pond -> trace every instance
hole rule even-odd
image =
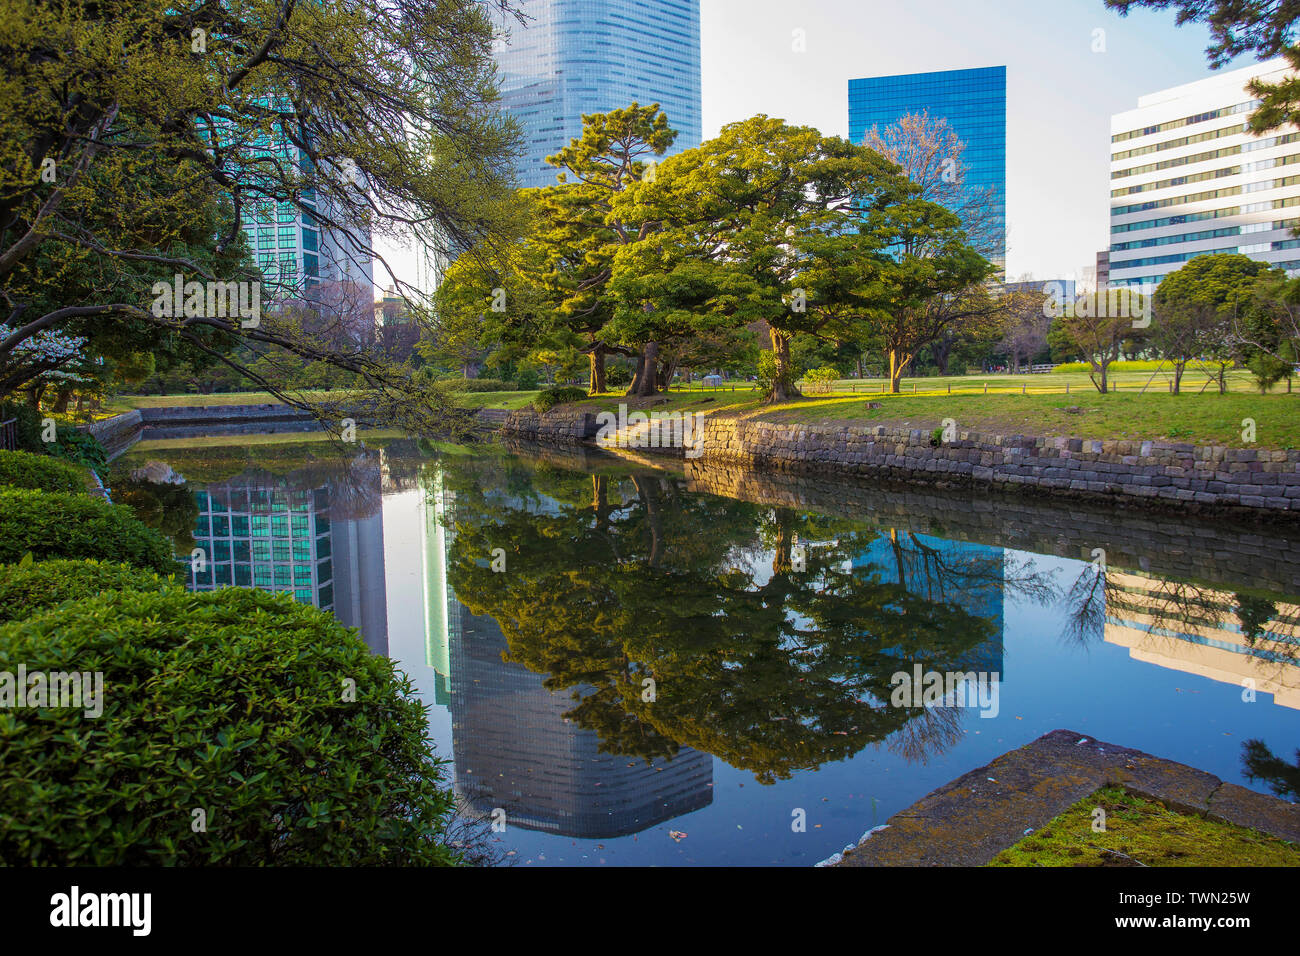
[[[503,862],[515,865],[813,865],[951,779],[1059,727],[1175,760],[1269,793],[1267,752],[1289,761],[1300,742],[1300,541],[1267,529],[1023,500],[756,473],[690,461],[643,460],[494,443],[468,451],[397,438],[371,438],[347,448],[295,435],[292,440],[170,441],[136,446],[115,463],[114,494],[173,537],[182,556],[200,548],[206,560],[190,574],[193,589],[240,585],[282,590],[331,611],[410,675],[429,708],[429,730],[466,812],[499,825],[491,837]]]

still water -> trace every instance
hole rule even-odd
[[[136,446],[115,463],[114,494],[175,538],[180,555],[201,547],[209,562],[190,587],[261,586],[330,610],[410,675],[430,709],[430,732],[466,812],[506,823],[491,839],[503,862],[515,865],[812,865],[937,787],[1058,727],[1183,762],[1264,793],[1270,781],[1246,776],[1245,744],[1253,739],[1288,761],[1300,743],[1300,539],[1271,531],[1025,501],[752,473],[694,462],[638,462],[592,454],[498,445],[468,453],[402,439],[369,439],[360,449],[294,437],[288,442],[217,445],[158,441]],[[930,706],[900,698],[900,676],[978,674],[984,692]]]

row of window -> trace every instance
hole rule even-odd
[[[1284,250],[1291,248],[1300,248],[1300,240],[1291,239],[1242,246],[1208,250],[1200,250],[1185,253],[1117,261],[1112,259],[1110,263],[1111,269],[1125,269],[1182,262],[1203,254],[1237,253],[1248,255],[1264,252]]]
[[[1140,174],[1221,158],[1232,155],[1239,155],[1242,151],[1240,146],[1233,146],[1157,162],[1135,167],[1112,171],[1111,178],[1117,179]]]
[[[1111,233],[1124,233],[1211,219],[1234,216],[1241,212],[1241,207],[1236,206],[1194,213],[1188,213],[1154,219],[1116,225],[1111,228]]]
[[[1196,241],[1239,235],[1242,231],[1240,227],[1225,227],[1225,228],[1151,238],[1120,243],[1111,245],[1111,252],[1124,251],[1134,249]],[[1262,224],[1272,229],[1272,223]]]
[[[1242,168],[1239,166],[1207,171],[1129,187],[1125,187],[1111,191],[1111,197],[1120,197],[1175,186],[1241,174]]]
[[[256,515],[237,514],[228,516],[219,513],[203,514],[198,518],[194,534],[203,537],[273,537],[282,538],[307,536],[310,532],[310,514],[298,512],[290,513],[285,512],[268,515]],[[328,520],[318,515],[316,531],[318,535],[328,530]]]
[[[1260,105],[1261,101],[1252,100],[1247,102],[1169,121],[1156,125],[1112,135],[1112,142],[1118,142],[1192,125],[1218,118],[1252,111]]]
[[[1181,147],[1232,135],[1237,135],[1248,131],[1249,127],[1245,124],[1239,124],[1201,133],[1164,141],[1154,144],[1113,153],[1111,159],[1117,161],[1125,159]]]
[[[1242,186],[1233,186],[1191,194],[1123,206],[1112,207],[1111,214],[1116,216],[1202,201],[1239,195],[1242,191]]]
[[[246,562],[207,564],[202,571],[194,570],[191,576],[193,585],[197,587],[218,586],[233,586],[266,588],[313,587],[312,564],[276,565],[254,565]],[[318,566],[318,581],[327,582],[332,579],[332,569],[327,561]]]

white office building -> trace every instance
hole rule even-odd
[[[1140,97],[1138,108],[1112,116],[1109,287],[1153,287],[1191,258],[1204,253],[1239,253],[1288,269],[1300,269],[1300,241],[1291,232],[1300,222],[1300,133],[1288,126],[1260,138],[1249,133],[1246,123],[1258,103],[1245,88],[1253,77],[1273,82],[1289,74],[1285,61],[1281,58]]]

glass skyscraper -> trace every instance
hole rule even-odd
[[[697,146],[701,139],[700,28],[698,0],[525,0],[520,6],[530,19],[525,27],[512,23],[509,41],[499,43],[494,57],[499,66],[503,108],[519,122],[524,135],[524,149],[517,168],[520,186],[554,185],[557,170],[545,160],[582,133],[582,114],[604,112],[629,105],[658,103],[678,135],[671,153]]]
[[[961,161],[967,169],[966,188],[992,188],[997,208],[994,215],[998,236],[992,259],[1000,266],[1005,264],[1006,127],[1006,66],[853,79],[848,80],[849,139],[859,145],[874,126],[882,131],[908,114],[928,113],[931,120],[944,119],[964,145]]]

